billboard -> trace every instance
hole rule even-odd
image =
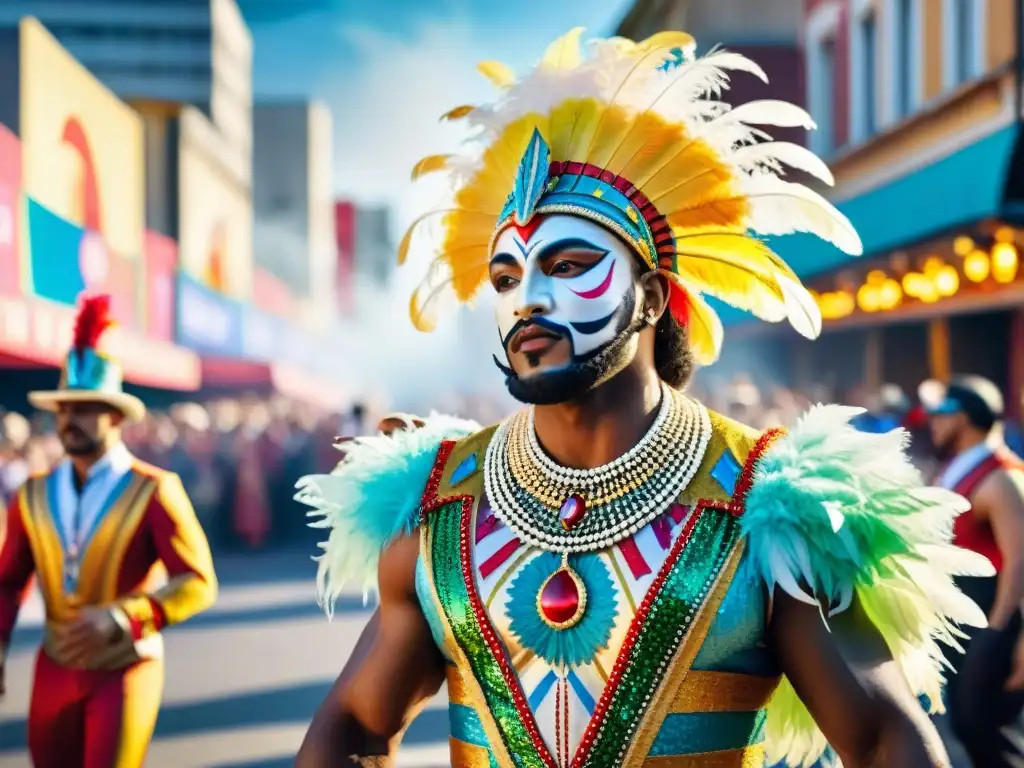
[[[251,198],[234,181],[232,175],[217,162],[219,144],[223,141],[215,128],[196,110],[186,107],[180,119],[179,174],[179,265],[184,272],[210,290],[238,300],[249,300],[252,291],[253,235],[253,220]]]
[[[233,358],[241,356],[243,351],[243,328],[242,305],[224,297],[184,274],[179,274],[177,282],[177,327],[176,340],[180,344],[202,354],[217,357]]]
[[[169,341],[173,339],[174,333],[175,303],[175,275],[178,259],[177,245],[174,240],[158,233],[146,231],[145,254],[146,268],[145,272],[146,332],[149,337]]]
[[[16,136],[4,126],[0,124],[0,297],[21,294],[21,258],[19,237],[20,221],[21,153],[20,144]]]
[[[99,234],[108,248],[122,257],[138,258],[142,254],[144,233],[144,178],[143,127],[140,117],[95,79],[35,19],[24,18],[20,26],[20,135],[22,146],[24,193],[59,217],[85,230]]]

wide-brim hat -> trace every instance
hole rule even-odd
[[[145,417],[146,407],[138,397],[125,392],[105,392],[93,390],[86,390],[64,389],[60,390],[32,391],[28,395],[28,400],[35,407],[48,412],[56,412],[61,403],[102,403],[122,413],[126,420],[132,422],[139,422]]]
[[[55,413],[62,403],[101,403],[121,412],[127,421],[139,421],[145,416],[146,408],[139,398],[123,391],[123,374],[120,364],[100,349],[101,337],[114,324],[110,312],[110,297],[106,295],[84,297],[75,325],[73,346],[65,360],[57,389],[30,392],[28,398],[32,406]]]

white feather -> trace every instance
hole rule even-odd
[[[802,232],[814,234],[851,255],[861,255],[863,248],[859,235],[846,217],[819,194],[801,185],[783,181],[769,174],[762,174],[743,180],[742,191],[749,198],[751,205],[748,226],[756,232],[765,235],[780,235]]]
[[[755,100],[735,107],[726,115],[729,119],[751,125],[763,125],[790,128],[802,128],[808,130],[816,128],[816,124],[807,111],[791,103],[778,100]]]
[[[789,142],[773,141],[775,142],[763,142],[739,148],[733,153],[733,159],[737,166],[748,172],[763,168],[779,173],[786,166],[808,173],[829,186],[833,186],[835,182],[833,174],[824,162],[814,153],[802,146]]]

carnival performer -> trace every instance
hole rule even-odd
[[[996,571],[995,576],[957,578],[957,585],[988,614],[988,627],[968,630],[963,653],[946,652],[951,665],[957,672],[947,688],[946,699],[954,732],[975,765],[995,768],[1008,767],[1024,761],[1024,737],[1017,722],[1024,705],[1024,639],[1021,632],[1021,612],[1024,608],[1024,460],[1012,453],[1000,439],[999,427],[1004,415],[1004,401],[997,385],[981,376],[956,376],[945,387],[935,382],[921,390],[937,457],[945,463],[936,483],[969,499],[972,508],[958,517],[954,524],[954,543],[989,558]]]
[[[319,595],[328,609],[346,584],[377,589],[381,603],[304,740],[298,766],[389,765],[402,732],[421,704],[448,682],[451,765],[463,767],[760,766],[765,759],[809,766],[831,746],[847,766],[935,766],[949,762],[916,695],[940,706],[942,642],[955,643],[955,624],[984,625],[984,614],[953,586],[950,573],[990,574],[987,560],[949,545],[951,523],[964,501],[951,492],[926,488],[903,452],[904,434],[860,434],[848,422],[859,410],[823,405],[806,414],[791,433],[757,432],[716,414],[682,392],[694,366],[714,362],[722,340],[721,322],[702,296],[713,296],[770,321],[787,320],[808,338],[820,332],[818,306],[791,269],[757,236],[810,232],[856,255],[862,244],[848,221],[816,192],[782,178],[783,165],[831,181],[822,162],[800,146],[772,141],[761,128],[811,126],[804,110],[773,100],[731,107],[719,100],[731,70],[765,76],[748,58],[718,49],[698,59],[693,39],[681,32],[663,32],[644,41],[596,40],[585,57],[578,28],[552,44],[537,67],[520,80],[498,62],[478,67],[499,90],[493,105],[457,107],[445,116],[477,129],[466,154],[427,157],[413,175],[446,170],[454,177],[454,201],[418,219],[400,246],[400,260],[422,244],[438,253],[410,308],[416,327],[431,330],[443,303],[469,302],[488,282],[493,289],[506,386],[528,408],[487,429],[436,414],[416,427],[351,441],[334,473],[301,479],[298,494],[329,534],[319,566]]]
[[[142,765],[157,719],[164,679],[161,630],[210,607],[217,596],[217,582],[208,543],[178,476],[136,460],[121,440],[121,424],[143,418],[146,408],[138,398],[123,391],[120,365],[103,352],[102,342],[111,322],[108,296],[93,296],[82,302],[58,390],[29,393],[34,406],[55,412],[59,434],[67,456],[50,473],[30,478],[9,508],[7,531],[0,554],[0,681],[2,685],[5,655],[25,588],[35,572],[45,605],[46,619],[43,642],[36,659],[28,724],[28,748],[35,768],[138,768]]]

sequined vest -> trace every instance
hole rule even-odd
[[[417,593],[439,648],[447,659],[451,758],[452,766],[509,766],[546,768],[634,766],[741,768],[762,766],[764,709],[781,676],[763,640],[769,608],[764,586],[746,560],[739,522],[755,461],[772,439],[712,413],[713,435],[697,474],[666,515],[671,534],[664,557],[635,605],[618,605],[623,632],[614,634],[604,684],[589,703],[585,729],[570,751],[558,739],[561,724],[544,722],[557,708],[537,704],[538,689],[550,683],[529,674],[530,651],[497,619],[497,606],[480,594],[480,567],[474,546],[484,522],[483,458],[494,428],[441,446],[423,501]],[[523,545],[519,561],[546,555]],[[587,690],[577,689],[575,694],[586,699]]]

